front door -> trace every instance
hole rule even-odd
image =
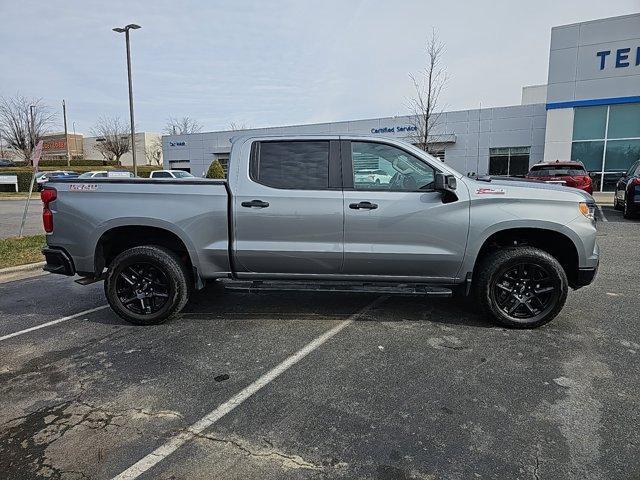
[[[240,172],[240,176],[250,180],[238,182],[234,198],[235,254],[236,268],[240,277],[281,274],[321,275],[338,274],[342,266],[343,254],[343,194],[341,188],[339,150],[339,141],[313,140],[281,141],[255,141],[252,146],[249,172]]]
[[[444,204],[442,194],[433,190],[436,169],[433,165],[395,146],[379,142],[357,141],[343,141],[342,146],[343,170],[345,178],[345,247],[343,273],[353,275],[407,277],[438,280],[449,279],[457,276],[465,252],[469,221],[469,193],[459,188],[458,199]]]

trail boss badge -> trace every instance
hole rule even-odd
[[[481,195],[501,195],[506,193],[504,189],[500,188],[499,189],[493,188],[479,188],[476,190],[476,194]]]

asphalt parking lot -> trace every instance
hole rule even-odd
[[[0,199],[0,238],[12,237],[18,235],[26,201],[22,199],[18,200],[14,200]],[[29,207],[24,229],[24,235],[30,235],[43,234],[44,232],[42,225],[42,205],[39,192],[34,192]]]
[[[640,478],[640,335],[638,327],[640,307],[640,221],[624,221],[619,213],[605,207],[598,228],[603,260],[595,284],[570,294],[565,310],[549,325],[529,332],[496,328],[459,300],[324,293],[237,293],[213,285],[195,296],[179,319],[155,327],[134,327],[119,320],[105,305],[101,283],[83,287],[64,277],[48,275],[0,284],[0,478],[115,478],[190,478],[243,479],[288,478],[457,479],[474,478],[589,479]]]

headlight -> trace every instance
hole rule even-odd
[[[595,221],[595,205],[591,203],[581,202],[579,204],[579,209],[582,214],[586,217],[592,221]]]

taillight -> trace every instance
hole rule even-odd
[[[573,178],[576,183],[582,185],[589,185],[591,182],[591,178],[588,176],[575,176]]]
[[[640,177],[636,177],[638,178],[634,178],[631,183],[634,185],[640,185]]]
[[[41,199],[43,203],[43,225],[45,232],[49,233],[53,232],[53,215],[49,207],[49,203],[57,199],[57,191],[53,188],[44,188],[41,192]]]

